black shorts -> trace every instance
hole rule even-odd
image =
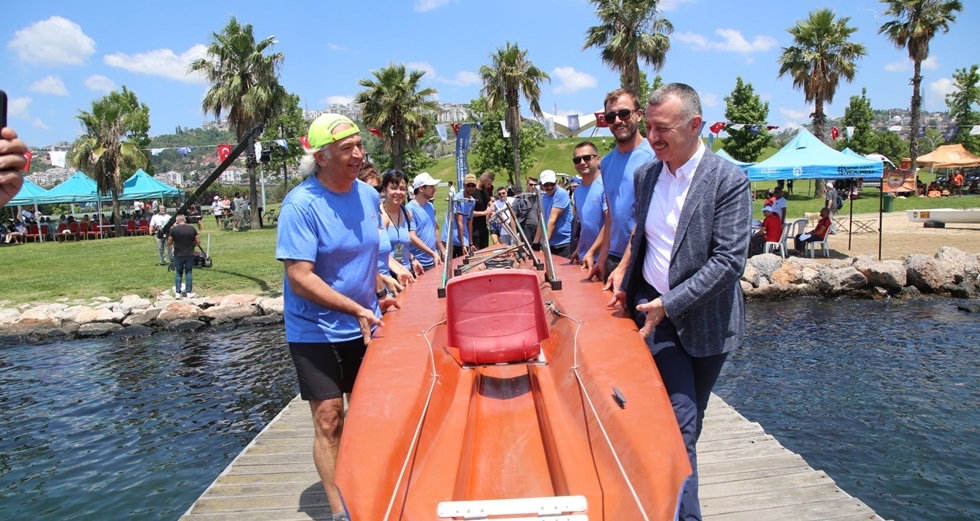
[[[290,352],[297,374],[302,400],[324,400],[340,398],[343,393],[350,393],[366,350],[363,340],[359,338],[348,342],[332,343],[289,343]]]

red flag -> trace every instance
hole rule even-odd
[[[451,124],[453,131],[454,129],[454,134],[458,136],[458,133],[460,128],[460,124],[458,123],[455,123]]]
[[[228,144],[218,145],[219,162],[224,162],[230,155],[233,149],[232,145]]]
[[[777,129],[780,127],[778,126],[769,125],[768,127],[767,125],[767,130],[772,130]]]
[[[300,138],[301,144],[305,147],[303,148],[309,149],[310,147],[307,136],[301,136]]]
[[[594,113],[596,120],[596,128],[608,128],[609,124],[605,121],[603,112],[596,112]]]
[[[838,126],[837,128],[836,126],[831,128],[832,139],[836,140],[838,138],[839,134]]]
[[[29,150],[23,155],[25,155],[26,161],[26,165],[24,171],[28,173],[30,169],[31,159],[32,156]]]
[[[369,131],[373,134],[379,138],[383,137],[382,136],[380,131],[376,128],[369,128]]]
[[[725,127],[726,123],[722,122],[716,122],[709,127],[709,130],[716,135],[720,133],[721,130]]]

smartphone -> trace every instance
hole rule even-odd
[[[4,91],[0,90],[0,128],[3,128],[7,126],[7,96]]]

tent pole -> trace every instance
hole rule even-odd
[[[883,224],[883,199],[884,177],[880,186],[879,199],[879,225],[878,236],[879,234],[878,260],[881,261],[882,253],[882,246]]]

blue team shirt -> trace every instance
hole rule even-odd
[[[314,264],[313,272],[335,290],[368,309],[372,309],[377,317],[381,316],[375,291],[375,283],[378,271],[379,233],[379,196],[374,188],[359,180],[347,194],[328,191],[313,175],[291,191],[283,201],[278,222],[277,260],[309,261]],[[357,320],[351,315],[323,307],[295,294],[291,289],[288,277],[284,277],[284,313],[287,342],[327,342],[334,343],[354,340],[362,336]]]
[[[604,213],[608,208],[606,203],[603,183],[601,177],[597,177],[589,186],[581,185],[574,191],[573,197],[575,202],[575,207],[580,223],[580,234],[578,242],[578,249],[581,258],[593,244],[597,238],[605,221]],[[593,262],[598,258],[598,250],[594,255]]]
[[[392,256],[400,263],[411,271],[411,263],[407,254],[410,243],[410,234],[409,223],[406,218],[407,212],[399,208],[398,212],[402,213],[401,225],[396,227],[390,224],[386,227],[387,239],[390,243]]]
[[[634,183],[634,172],[641,166],[655,159],[655,154],[647,140],[643,140],[638,146],[628,153],[620,153],[616,147],[601,160],[601,174],[610,215],[610,247],[609,254],[622,257],[628,244],[629,237],[636,225],[634,211],[635,202]]]
[[[390,268],[388,263],[393,250],[392,245],[387,232],[383,227],[383,223],[379,213],[378,220],[379,248],[378,262],[378,270],[382,275],[391,276]]]
[[[469,247],[471,239],[469,233],[469,228],[468,224],[472,218],[475,208],[475,203],[473,202],[456,199],[453,203],[453,218],[457,215],[462,215],[463,219],[462,224],[464,232],[464,244],[459,244],[459,236],[457,231],[455,221],[453,224],[453,233],[452,242],[453,246]],[[447,235],[450,227],[448,222],[444,224],[441,236],[442,243],[447,243]],[[464,197],[461,195],[458,197]]]
[[[561,213],[558,218],[555,224],[555,229],[549,240],[549,246],[561,246],[569,243],[571,238],[572,220],[573,216],[570,207],[570,199],[568,193],[564,188],[556,187],[555,191],[553,196],[549,196],[546,192],[542,192],[542,205],[545,221],[549,222],[552,209],[560,209]]]
[[[433,251],[438,252],[438,248],[436,242],[436,226],[435,207],[431,201],[427,202],[424,206],[420,205],[414,199],[405,206],[412,217],[413,228],[421,241]],[[435,262],[431,255],[417,248],[413,245],[410,245],[410,251],[413,256],[419,260],[420,264],[424,267],[434,266]]]

